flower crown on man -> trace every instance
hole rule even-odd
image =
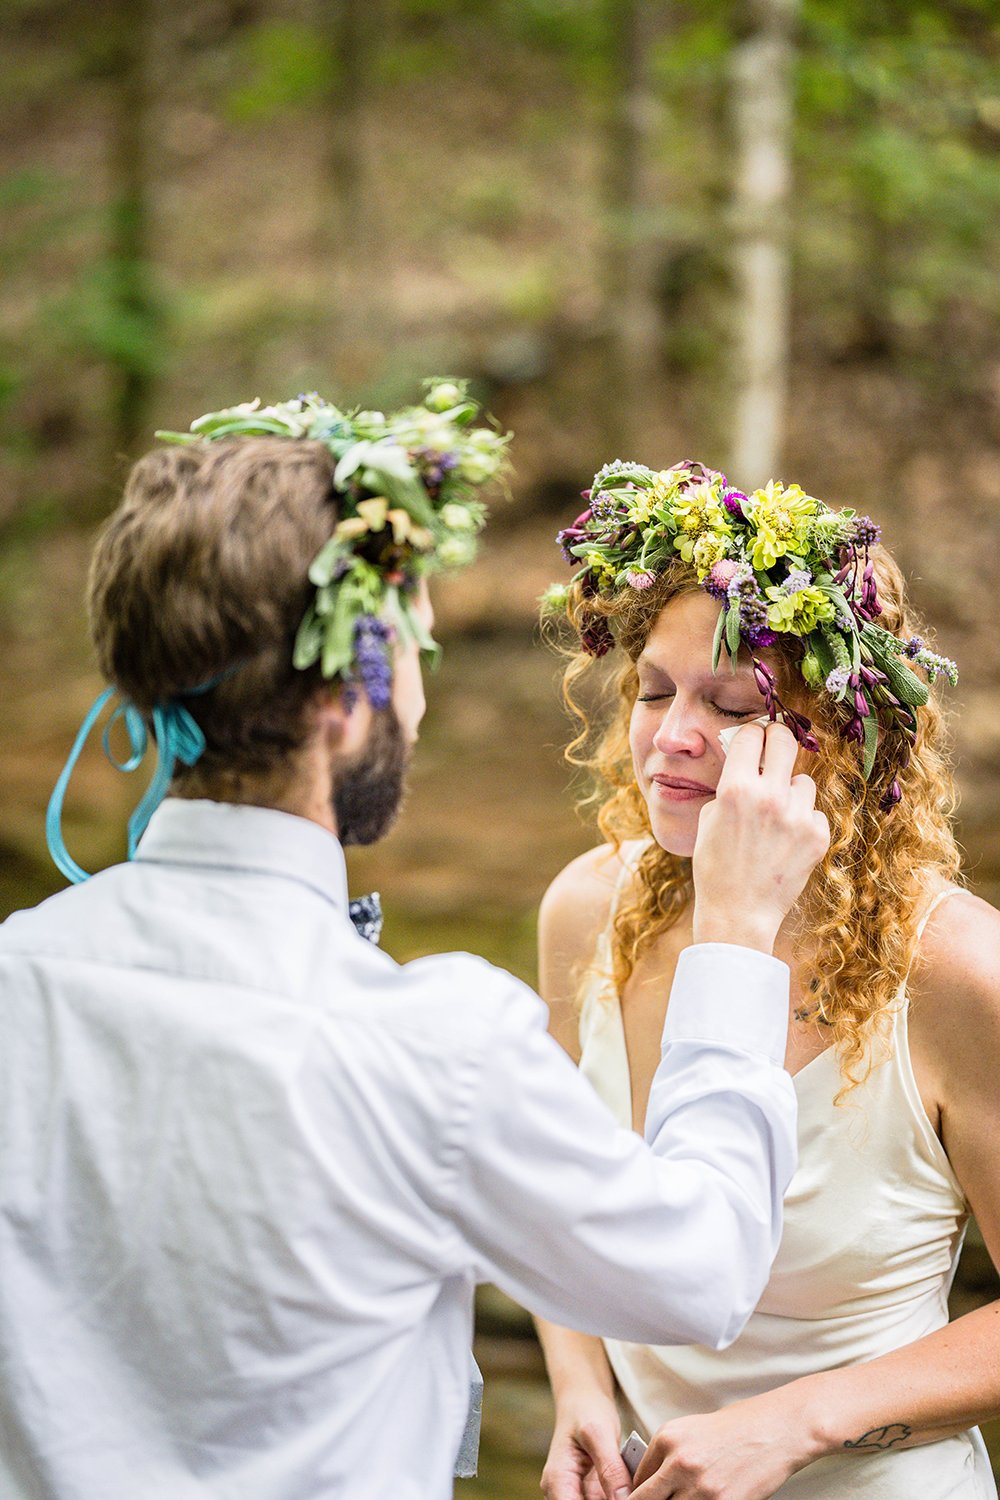
[[[774,481],[748,494],[732,487],[722,473],[688,459],[662,471],[618,460],[601,469],[584,495],[588,508],[557,536],[567,562],[580,564],[571,585],[554,585],[543,598],[547,611],[562,612],[582,596],[584,608],[576,613],[583,651],[602,657],[616,643],[607,617],[585,603],[624,590],[645,590],[678,558],[693,568],[702,587],[721,604],[711,665],[716,671],[724,648],[735,666],[741,646],[749,651],[756,681],[771,721],[780,716],[806,750],[818,750],[810,719],[781,701],[775,674],[759,653],[785,635],[801,642],[798,669],[807,688],[842,705],[840,734],[858,745],[865,780],[870,777],[880,741],[892,745],[895,767],[903,769],[916,734],[918,712],[928,701],[928,687],[910,668],[918,665],[932,682],[940,673],[957,682],[956,664],[928,649],[919,637],[902,640],[877,624],[881,610],[871,553],[880,541],[880,527],[849,509],[834,510],[794,485]],[[883,799],[887,809],[900,800],[899,783],[893,776]]]
[[[209,445],[235,439],[283,439],[323,445],[332,459],[336,517],[330,536],[309,565],[308,581],[315,589],[296,631],[291,666],[342,686],[348,704],[362,691],[376,711],[391,705],[394,645],[416,643],[433,661],[439,652],[416,607],[418,581],[429,572],[462,567],[473,560],[487,510],[476,492],[505,471],[508,436],[475,423],[479,411],[462,381],[427,380],[423,402],[386,415],[374,410],[344,411],[313,393],[276,404],[244,403],[196,418],[188,432],[157,432],[162,442],[183,445]],[[123,696],[103,732],[105,752],[121,770],[134,770],[141,763],[151,729],[157,755],[156,774],[129,822],[130,858],[153,811],[166,793],[177,764],[193,767],[205,752],[206,739],[198,720],[198,701],[246,667],[246,661],[221,661],[215,675],[174,690],[143,710]],[[113,685],[101,693],[85,719],[50,801],[46,826],[50,850],[59,869],[74,883],[88,878],[65,849],[61,828],[62,806],[69,778],[88,735],[117,691]],[[132,749],[124,763],[113,759],[108,734],[117,720],[122,721]]]
[[[479,407],[468,395],[467,381],[427,380],[424,402],[387,415],[371,409],[347,413],[313,393],[276,405],[262,406],[258,399],[197,418],[186,433],[158,431],[161,441],[187,444],[239,437],[273,436],[322,442],[337,460],[333,483],[341,496],[342,514],[331,539],[315,559],[308,573],[317,593],[300,625],[292,660],[300,670],[319,662],[324,679],[343,681],[350,691],[360,684],[375,709],[390,702],[392,638],[413,639],[435,660],[438,652],[411,606],[412,587],[424,573],[461,568],[472,561],[487,512],[475,491],[502,473],[509,438],[491,428],[473,426]]]

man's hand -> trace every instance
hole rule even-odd
[[[702,809],[693,857],[695,891],[694,942],[731,942],[771,953],[779,929],[829,845],[829,827],[825,816],[815,809],[816,785],[808,774],[792,774],[799,746],[789,729],[774,722],[765,730],[754,724],[745,724],[733,741],[714,799]]]
[[[620,1500],[631,1493],[632,1483],[628,1470],[619,1452],[621,1437],[620,1420],[614,1400],[594,1394],[588,1400],[577,1403],[579,1410],[558,1412],[554,1433],[541,1479],[541,1487],[545,1500]]]

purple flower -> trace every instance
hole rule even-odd
[[[592,616],[589,622],[581,631],[581,647],[588,654],[597,658],[603,657],[614,645],[614,639],[607,621],[603,616]]]
[[[749,646],[754,649],[764,649],[775,644],[778,638],[777,634],[767,626],[750,626],[744,632]]]
[[[742,506],[747,503],[748,497],[744,493],[732,488],[727,487],[723,492],[721,497],[723,506],[737,519],[744,520],[746,516]]]
[[[792,596],[810,586],[812,582],[812,574],[806,569],[793,569],[789,570],[781,587],[786,595]]]
[[[868,562],[863,572],[861,598],[855,606],[856,613],[865,620],[872,621],[882,612],[882,607],[879,601],[872,562]]]
[[[827,677],[825,686],[828,693],[835,697],[839,697],[846,692],[849,683],[850,669],[845,667],[837,667],[832,670]]]
[[[880,801],[880,806],[883,811],[888,811],[902,800],[902,792],[898,780],[894,778]]]
[[[565,528],[557,534],[556,541],[561,547],[564,559],[567,563],[571,563],[575,560],[570,549],[586,539],[587,534],[585,529],[588,522],[591,518],[592,511],[588,508],[578,516],[571,526]]]
[[[389,657],[391,634],[389,626],[379,617],[367,614],[359,616],[354,625],[352,677],[360,680],[373,710],[387,709],[391,704],[393,673]]]
[[[881,539],[881,528],[869,517],[857,517],[853,523],[853,539],[857,545],[867,549],[878,544]]]
[[[911,659],[916,658],[920,652],[924,649],[925,645],[924,639],[918,636],[914,636],[906,643],[905,650],[905,655]]]
[[[620,502],[614,497],[604,494],[597,494],[592,501],[590,514],[595,522],[607,528],[617,527],[626,513]]]
[[[776,690],[776,677],[768,665],[753,656],[752,661],[755,678],[758,688],[764,698],[769,716],[773,723],[780,714],[781,719],[803,749],[816,754],[820,746],[811,731],[811,720],[784,705],[780,699]]]

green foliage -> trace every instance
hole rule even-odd
[[[167,311],[165,300],[154,289],[145,268],[126,265],[113,256],[103,256],[82,270],[68,291],[50,302],[43,314],[49,333],[74,350],[84,350],[120,369],[151,377],[161,373],[165,362],[163,327]]]
[[[936,5],[888,0],[874,6],[848,0],[805,0],[798,75],[797,152],[804,195],[799,200],[800,215],[815,211],[850,216],[840,229],[862,226],[852,271],[855,286],[867,287],[868,302],[879,301],[886,324],[928,322],[960,295],[994,311],[1000,303],[993,279],[970,274],[978,257],[996,251],[1000,201],[1000,129],[989,127],[990,103],[1000,97],[1000,33],[994,8],[977,4]],[[821,259],[812,269],[827,278],[833,263]],[[866,265],[866,251],[874,244],[878,250],[876,265]],[[822,237],[812,241],[822,256]],[[842,295],[836,277],[829,284]]]
[[[257,24],[242,35],[237,50],[237,68],[241,82],[227,93],[226,108],[230,118],[241,123],[256,123],[268,120],[289,108],[303,107],[317,102],[331,81],[332,59],[315,28],[290,20],[268,20]]]

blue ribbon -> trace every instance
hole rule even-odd
[[[204,751],[207,744],[202,730],[187,708],[175,698],[154,706],[152,712],[153,737],[157,752],[157,764],[152,780],[128,821],[128,859],[133,858],[139,841],[153,813],[166,794],[177,762],[193,767]],[[46,837],[50,853],[60,872],[74,884],[84,882],[89,876],[67,851],[62,832],[62,808],[68,784],[87,739],[117,689],[109,687],[100,694],[86,715],[49,801],[46,817]],[[124,698],[109,718],[102,737],[104,753],[115,768],[126,773],[138,769],[145,755],[148,741],[146,726],[140,711]],[[110,733],[118,720],[123,723],[132,751],[125,760],[117,760],[110,747]],[[227,672],[180,696],[200,696],[216,685]]]

